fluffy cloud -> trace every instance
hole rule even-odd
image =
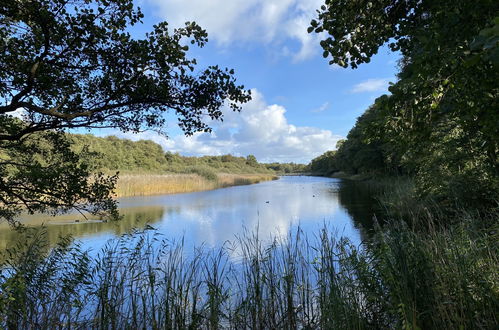
[[[374,92],[380,92],[387,91],[389,85],[390,79],[386,78],[381,78],[383,79],[369,79],[360,83],[355,85],[351,90],[351,93]]]
[[[210,122],[214,133],[197,133],[190,137],[180,135],[167,139],[151,132],[123,136],[134,140],[141,139],[151,139],[162,145],[165,150],[188,155],[220,155],[229,153],[240,156],[251,154],[255,155],[259,161],[268,162],[274,161],[307,163],[313,158],[328,150],[332,150],[341,136],[335,135],[330,131],[313,127],[297,126],[289,124],[285,115],[286,111],[284,107],[275,104],[271,105],[267,104],[262,94],[253,89],[251,101],[243,106],[243,110],[239,113],[234,113],[228,109],[224,109],[224,122]]]
[[[311,110],[311,112],[317,113],[322,112],[330,108],[330,103],[328,102],[323,103],[320,107],[319,107],[315,109]]]
[[[183,26],[185,21],[195,21],[208,31],[210,38],[215,40],[219,45],[226,46],[241,42],[259,42],[267,45],[271,44],[274,50],[279,49],[281,54],[288,54],[296,61],[304,60],[316,54],[318,47],[318,36],[314,34],[308,34],[306,30],[311,20],[316,14],[315,10],[322,4],[324,0],[209,0],[143,0],[159,9],[156,13],[175,27]],[[289,40],[296,41],[299,45],[298,49],[290,49],[290,45],[284,43]]]

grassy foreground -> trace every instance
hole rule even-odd
[[[217,174],[210,172],[198,172],[200,173],[184,174],[130,174],[120,175],[116,188],[116,193],[117,197],[141,196],[163,194],[184,193],[222,188],[231,186],[252,184],[264,181],[273,180],[277,179],[277,176],[270,174],[229,174],[221,173]]]
[[[265,242],[251,232],[218,249],[197,248],[193,251],[185,249],[182,242],[169,241],[153,230],[132,233],[110,242],[95,259],[90,258],[86,252],[64,240],[47,256],[43,247],[44,231],[33,231],[27,235],[27,240],[7,252],[0,276],[0,328],[136,329],[140,328],[163,329],[388,329],[494,329],[498,326],[499,294],[499,268],[497,234],[477,228],[471,215],[462,213],[461,225],[448,229],[432,229],[420,234],[399,223],[389,223],[382,229],[377,227],[373,239],[361,246],[355,246],[346,238],[336,237],[327,229],[308,237],[299,229]]]
[[[375,223],[372,235],[359,246],[325,228],[308,236],[298,228],[285,236],[264,240],[249,232],[219,248],[186,249],[182,241],[171,241],[150,227],[124,235],[111,241],[94,257],[65,238],[47,255],[47,235],[45,230],[26,229],[25,239],[6,251],[0,259],[0,328],[131,329],[143,328],[160,329],[497,329],[499,322],[499,236],[498,213],[493,211],[487,214],[462,211],[453,213],[452,225],[441,225],[449,222],[449,215],[428,202],[416,201],[411,193],[413,186],[410,180],[366,182],[392,212],[383,226]]]

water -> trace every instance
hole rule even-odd
[[[342,235],[348,237],[355,243],[360,243],[370,225],[375,205],[370,195],[353,183],[330,178],[297,176],[285,176],[276,181],[270,181],[248,186],[240,186],[208,191],[184,194],[123,198],[118,201],[125,218],[118,222],[109,222],[77,220],[77,216],[73,214],[61,217],[37,216],[25,217],[24,222],[31,224],[46,224],[50,244],[55,244],[59,236],[71,234],[82,243],[83,248],[97,251],[110,239],[127,232],[136,227],[141,228],[148,224],[158,230],[165,238],[177,240],[184,238],[186,246],[199,246],[203,244],[216,248],[246,231],[258,231],[259,236],[263,239],[278,235],[284,235],[290,230],[299,226],[310,235],[317,234],[324,225]],[[10,247],[19,239],[17,234],[4,225],[0,229],[0,250]]]

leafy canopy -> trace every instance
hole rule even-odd
[[[61,143],[61,131],[77,128],[117,128],[123,131],[138,132],[144,130],[153,130],[166,134],[164,113],[170,111],[176,114],[180,126],[187,135],[211,129],[204,123],[208,119],[222,119],[221,106],[226,103],[234,110],[240,110],[240,104],[250,100],[250,92],[236,84],[233,70],[223,69],[215,65],[202,70],[197,68],[196,60],[187,56],[189,44],[203,47],[207,41],[207,33],[194,23],[188,23],[182,28],[169,30],[166,22],[157,24],[143,39],[133,38],[128,31],[129,27],[140,23],[143,15],[139,9],[134,8],[132,0],[4,0],[0,5],[0,173],[0,216],[10,219],[23,207],[33,212],[46,210],[39,205],[43,201],[50,209],[93,204],[99,210],[110,209],[109,193],[112,189],[112,182],[87,179],[92,167]],[[51,146],[51,153],[60,155],[61,159],[52,161],[41,151],[40,155],[45,161],[37,163],[29,159],[13,162],[12,158],[36,142]],[[45,178],[52,176],[57,177],[61,185],[51,185]],[[74,194],[74,200],[63,199],[62,195]],[[61,161],[70,163],[67,168],[61,168]],[[15,113],[22,116],[22,121],[14,118]]]
[[[499,2],[492,0],[471,1],[467,0],[327,0],[318,12],[318,17],[311,22],[308,32],[327,33],[320,43],[331,64],[354,68],[369,62],[373,55],[385,44],[402,55],[399,65],[398,81],[390,87],[391,95],[378,99],[376,103],[359,121],[335,157],[337,169],[364,172],[370,169],[410,173],[416,177],[419,194],[437,198],[448,203],[463,202],[474,206],[493,205],[499,198],[499,97]]]

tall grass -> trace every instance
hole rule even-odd
[[[134,175],[128,174],[124,175],[120,175],[115,192],[117,197],[155,195],[160,194],[166,194],[183,193],[215,189],[237,185],[243,185],[257,183],[262,181],[273,180],[277,178],[274,174],[218,174],[212,171],[208,168],[198,167],[194,167],[190,169],[191,174],[152,174]]]
[[[389,223],[382,229],[378,227],[372,240],[358,247],[325,228],[312,237],[297,229],[286,236],[263,240],[255,233],[248,232],[219,248],[202,247],[192,250],[185,248],[183,241],[170,241],[151,228],[125,235],[108,243],[98,256],[92,259],[77,246],[64,241],[46,257],[45,250],[39,247],[43,239],[43,232],[35,232],[27,240],[8,252],[7,262],[2,268],[0,280],[0,326],[8,328],[189,329],[380,329],[393,328],[416,329],[495,329],[498,325],[499,295],[497,231],[484,230],[475,226],[476,220],[463,213],[460,225],[447,229],[429,230],[419,234],[399,222]],[[498,219],[495,213],[489,220]]]

